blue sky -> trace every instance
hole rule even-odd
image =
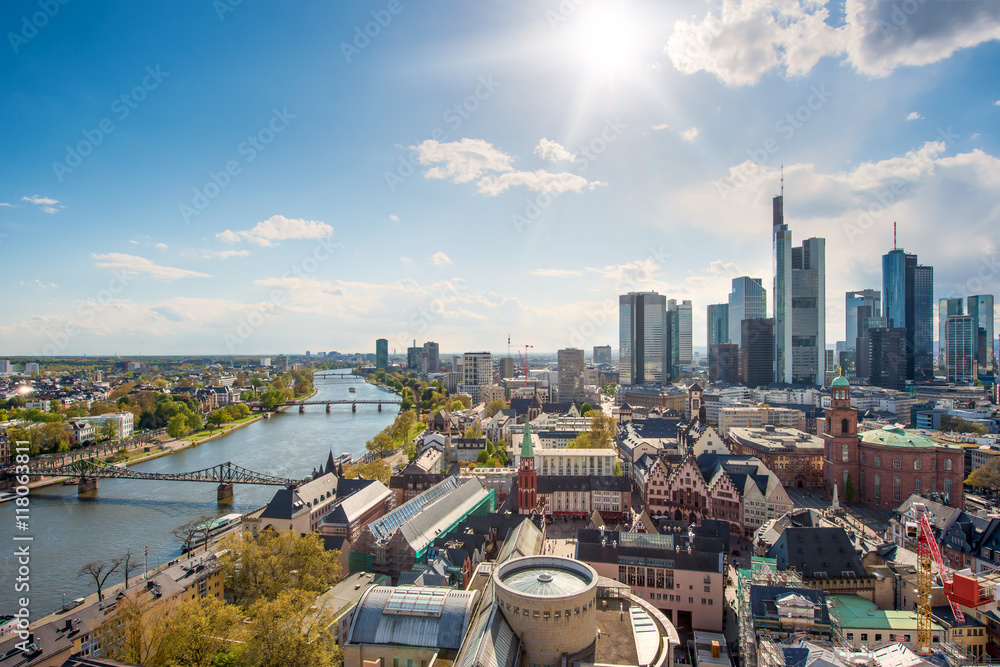
[[[412,339],[438,341],[444,351],[505,348],[507,335],[538,350],[617,343],[617,294],[645,288],[694,302],[694,344],[705,343],[705,306],[726,300],[731,278],[746,274],[771,282],[770,205],[784,163],[786,215],[795,242],[816,235],[827,238],[827,341],[844,339],[843,292],[880,285],[880,256],[892,246],[892,221],[898,221],[900,245],[936,269],[936,297],[999,292],[997,188],[1000,183],[1000,4],[991,2],[750,0],[647,2],[430,2],[302,3],[292,7],[230,0],[196,3],[92,3],[7,1],[1,9],[0,98],[6,122],[0,125],[0,253],[7,296],[0,332],[5,354],[176,354],[372,350],[378,336],[400,351]]]

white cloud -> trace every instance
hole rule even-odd
[[[11,204],[6,202],[0,202],[0,207],[13,207],[15,206]]]
[[[20,280],[16,283],[20,286],[32,287],[44,290],[51,289],[55,289],[59,287],[57,284],[50,282],[44,282],[36,278],[34,281],[24,281]]]
[[[258,223],[251,230],[239,231],[226,230],[220,233],[216,234],[216,238],[228,243],[236,243],[242,240],[264,247],[276,246],[282,241],[300,239],[309,239],[324,238],[333,234],[333,228],[324,222],[299,219],[290,219],[281,215],[274,215],[268,219]]]
[[[993,104],[996,106],[1000,106],[1000,100],[998,100]]]
[[[583,275],[582,270],[570,269],[538,269],[531,271],[531,274],[546,277],[558,277],[579,276]]]
[[[425,178],[450,180],[455,183],[464,183],[477,180],[478,192],[488,196],[495,196],[506,191],[513,186],[523,185],[534,191],[555,192],[578,192],[605,184],[597,181],[591,182],[585,178],[571,173],[553,173],[543,170],[531,172],[515,171],[512,166],[513,158],[484,140],[464,138],[458,142],[444,143],[428,140],[412,148],[418,151],[418,161],[425,165],[442,165],[432,167],[425,172]],[[547,155],[554,155],[557,147],[565,152],[557,143],[543,139],[536,148],[536,154],[544,145],[543,152]]]
[[[58,201],[50,198],[37,195],[30,197],[21,197],[22,201],[26,201],[38,205],[42,205],[51,206],[59,203]]]
[[[129,244],[138,245],[140,244],[139,241],[131,239],[127,241]]]
[[[393,221],[399,221],[399,217],[393,214],[392,213],[389,217],[390,220]]]
[[[154,247],[158,249],[164,250],[168,248],[167,244],[160,242],[155,244],[154,243]]]
[[[708,273],[715,275],[735,277],[742,275],[740,268],[734,262],[726,262],[723,260],[713,260],[709,266]]]
[[[480,177],[484,172],[491,171],[501,172],[512,170],[512,157],[504,153],[485,140],[464,138],[457,142],[441,143],[434,140],[426,140],[418,146],[409,147],[418,151],[418,162],[423,165],[443,164],[443,166],[434,166],[425,173],[425,178],[440,179],[449,179],[456,183],[465,183]]]
[[[786,0],[776,3],[765,0],[722,0],[718,16],[710,10],[701,21],[676,21],[664,51],[678,71],[687,74],[703,71],[711,73],[728,86],[752,85],[771,69],[791,77],[808,74],[822,57],[841,57],[859,72],[870,77],[885,77],[898,67],[927,65],[949,58],[955,51],[1000,38],[1000,2],[914,2],[912,11],[903,10],[895,0],[845,0],[845,23],[839,27],[828,25],[826,3],[815,0]]]
[[[241,250],[234,250],[214,251],[208,250],[204,251],[203,259],[207,259],[216,258],[222,260],[234,257],[241,257],[248,256],[251,251],[243,249]]]
[[[665,124],[659,124],[651,126],[651,128],[655,131],[660,131],[670,129],[670,125],[663,123]]]
[[[400,261],[405,264],[412,264],[413,260],[409,257],[405,256],[400,256]]]
[[[534,191],[549,192],[580,192],[585,189],[589,190],[607,184],[597,181],[590,182],[584,177],[566,172],[555,174],[542,170],[531,172],[518,171],[497,175],[484,176],[477,184],[480,193],[491,196],[495,196],[507,190],[513,186],[523,185]]]
[[[697,127],[693,127],[681,133],[681,136],[685,141],[692,142],[699,136],[699,131]]]
[[[454,263],[443,251],[438,251],[432,255],[431,259],[431,263],[437,266],[442,266]]]
[[[557,142],[542,138],[534,150],[534,153],[541,158],[550,162],[567,161],[572,161],[576,160],[576,155],[570,152]]]
[[[911,121],[923,119],[923,117],[916,111],[912,111],[914,112],[909,113],[906,118],[907,121]]]
[[[162,280],[172,280],[180,278],[197,277],[211,277],[207,274],[179,268],[160,266],[147,259],[138,256],[119,253],[109,253],[107,254],[92,254],[93,258],[99,261],[95,264],[96,268],[117,270],[127,274],[147,274],[154,278]]]

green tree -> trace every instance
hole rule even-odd
[[[212,428],[217,428],[228,421],[228,414],[223,410],[218,410],[218,409],[210,412],[207,418],[208,425]]]
[[[855,492],[852,478],[849,473],[845,484],[844,498],[846,503],[850,503],[854,502],[855,496]]]
[[[474,425],[468,428],[467,428],[463,436],[468,439],[478,439],[483,437],[483,433],[481,429],[478,425]]]
[[[316,594],[325,591],[340,579],[339,552],[335,550],[326,551],[318,534],[300,534],[291,530],[279,532],[268,528],[255,538],[250,533],[232,534],[224,539],[221,546],[222,573],[227,590],[236,604],[248,605],[260,600],[275,600],[283,590],[291,587]]]
[[[477,465],[484,466],[486,465],[489,458],[488,452],[485,450],[481,450],[478,455],[476,461]]]
[[[116,438],[118,434],[117,423],[114,419],[106,419],[102,425],[100,432],[100,437],[104,440],[110,440]]]
[[[623,476],[623,470],[620,461],[615,461],[614,468],[614,476],[620,477]]]
[[[344,477],[350,479],[360,476],[366,479],[374,479],[379,481],[388,486],[391,475],[391,470],[387,462],[383,459],[376,459],[373,461],[362,464],[350,464],[344,468]]]
[[[581,416],[587,416],[591,412],[593,412],[593,406],[588,402],[586,402],[581,405],[580,410]]]
[[[239,647],[247,636],[246,626],[243,622],[243,614],[238,606],[228,604],[214,597],[195,597],[180,602],[167,618],[160,638],[158,654],[153,664],[190,667],[217,667],[219,655],[228,655],[230,651]]]
[[[488,403],[486,407],[487,415],[489,417],[494,417],[498,411],[509,408],[507,402],[501,399],[497,399]]]
[[[315,596],[301,590],[289,590],[283,592],[274,599],[261,599],[249,608],[249,634],[244,653],[252,656],[252,661],[246,663],[255,667],[334,667],[337,651],[335,646],[326,634],[326,630],[334,620],[332,608],[319,609],[314,606]]]
[[[1000,457],[992,457],[988,462],[980,466],[972,471],[965,481],[965,484],[971,486],[982,489],[983,488],[995,490],[1000,488]]]
[[[186,415],[189,432],[196,432],[202,430],[204,426],[201,416],[197,412],[192,412]]]
[[[173,438],[180,438],[188,432],[189,426],[189,421],[183,414],[177,414],[169,420],[167,427],[167,433]]]
[[[371,452],[380,456],[385,456],[396,450],[396,444],[388,433],[383,431],[376,434],[371,440],[367,441],[366,446],[367,451]]]

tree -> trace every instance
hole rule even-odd
[[[370,440],[365,444],[368,451],[383,457],[389,454],[395,450],[396,446],[393,440],[387,432],[383,431],[378,433]]]
[[[507,402],[501,399],[496,399],[489,402],[486,407],[487,415],[489,417],[493,417],[498,412],[503,409],[507,409],[508,405]]]
[[[340,579],[339,552],[335,550],[326,551],[318,534],[300,534],[291,530],[278,532],[268,527],[255,538],[249,533],[231,534],[222,541],[222,575],[235,603],[246,606],[260,600],[275,600],[283,590],[291,587],[316,594],[326,590]]]
[[[590,413],[594,411],[593,406],[588,402],[586,402],[581,405],[580,412],[581,416],[585,417]]]
[[[481,429],[478,425],[474,425],[468,428],[467,428],[463,436],[468,439],[478,439],[483,437],[483,433]]]
[[[132,664],[163,665],[155,656],[160,650],[162,633],[169,607],[150,595],[145,590],[125,595],[116,603],[113,614],[109,620],[101,624],[95,633],[99,639],[106,657]]]
[[[78,577],[91,577],[95,582],[100,601],[104,599],[103,590],[104,584],[109,577],[121,567],[121,561],[116,559],[111,561],[93,561],[86,564],[81,567],[78,572]]]
[[[845,485],[844,497],[846,503],[853,503],[855,496],[855,492],[852,478],[849,473]]]
[[[615,423],[612,417],[601,412],[594,412],[591,418],[591,423],[590,434],[593,440],[594,444],[597,448],[612,448],[616,431]]]
[[[157,664],[191,667],[217,667],[221,664],[236,664],[230,652],[238,649],[247,636],[246,626],[243,622],[243,614],[237,605],[229,605],[214,597],[197,597],[182,601],[171,613],[167,619],[163,630]]]
[[[212,429],[220,427],[224,423],[228,421],[228,416],[224,410],[217,410],[210,412],[207,418],[207,422]]]
[[[121,563],[121,568],[124,574],[124,584],[127,589],[128,586],[128,581],[131,574],[133,572],[141,567],[136,558],[131,552],[131,550],[127,550],[124,556],[119,559]]]
[[[112,419],[106,419],[103,423],[100,430],[100,436],[105,440],[110,440],[116,438],[118,434],[118,429],[116,421]]]
[[[489,459],[489,453],[485,450],[481,450],[478,455],[476,461],[477,465],[484,466],[486,465]]]
[[[566,445],[567,449],[591,449],[596,448],[593,441],[591,434],[587,432],[581,432]]]
[[[203,421],[201,417],[198,413],[191,413],[186,416],[189,432],[196,432],[201,430],[204,426]]]
[[[376,459],[373,461],[362,464],[350,464],[344,468],[344,477],[350,479],[360,476],[366,479],[375,479],[388,486],[391,475],[391,469],[387,462],[383,459]]]
[[[173,438],[180,438],[188,432],[189,428],[189,423],[188,418],[181,414],[175,414],[169,421],[167,427],[167,433]]]
[[[281,592],[276,598],[259,600],[249,608],[249,632],[245,652],[253,657],[251,664],[255,667],[334,667],[337,650],[325,632],[334,619],[333,610],[328,607],[314,609],[315,596],[304,591],[295,589]]]
[[[615,461],[614,468],[614,476],[619,477],[623,476],[623,470],[620,461]]]
[[[174,529],[172,533],[182,544],[182,548],[191,549],[195,536],[199,534],[207,534],[208,529],[214,520],[214,517],[208,516],[203,516],[190,521]],[[208,545],[206,539],[205,548],[207,552]]]
[[[993,457],[986,463],[973,470],[965,481],[967,485],[979,488],[996,489],[1000,488],[1000,457]]]

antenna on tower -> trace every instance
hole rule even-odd
[[[783,200],[783,162],[780,166],[781,179],[780,191],[780,195]]]
[[[897,224],[895,220],[893,223],[893,250],[897,250],[897,233],[896,228]]]

